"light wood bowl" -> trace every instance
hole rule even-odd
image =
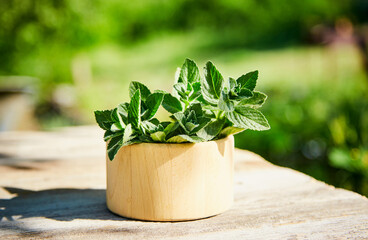
[[[179,144],[147,143],[136,144],[122,147],[111,162],[107,157],[107,188],[106,195],[108,208],[113,212],[124,217],[152,221],[180,221],[191,220],[209,217],[223,212],[231,207],[233,200],[233,166],[234,140],[233,136],[218,140],[194,144],[190,143]]]

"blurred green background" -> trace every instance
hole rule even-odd
[[[93,110],[111,108],[128,99],[127,87],[130,81],[137,80],[147,84],[150,88],[170,90],[176,68],[188,57],[194,60],[202,67],[207,60],[212,60],[224,76],[237,77],[246,72],[259,69],[260,75],[257,89],[270,95],[263,109],[273,129],[266,132],[256,132],[246,131],[236,136],[236,146],[253,151],[274,163],[296,169],[333,185],[353,190],[368,196],[368,24],[368,0],[311,0],[307,1],[265,0],[192,0],[162,1],[86,0],[0,0],[0,131],[33,129],[46,130],[68,125],[94,124]]]

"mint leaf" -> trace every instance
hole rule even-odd
[[[114,122],[112,118],[111,117],[112,110],[105,110],[103,111],[94,111],[95,118],[97,123],[98,123],[99,127],[105,130],[110,130],[111,126]]]
[[[241,89],[238,93],[238,97],[241,98],[248,98],[253,96],[253,92],[250,90],[246,88]]]
[[[253,96],[249,98],[246,98],[242,100],[237,104],[239,105],[248,106],[252,107],[257,108],[261,107],[266,100],[268,96],[263,93],[259,92],[254,91],[256,92],[253,92]]]
[[[107,153],[110,160],[113,160],[119,149],[121,148],[122,144],[122,140],[121,136],[115,136],[117,137],[113,137],[109,142],[107,148]]]
[[[118,113],[120,113],[122,115],[127,116],[128,114],[129,107],[129,103],[122,103],[118,105],[117,109]]]
[[[135,128],[139,128],[140,124],[141,108],[141,96],[139,88],[134,94],[131,99],[129,106],[128,118],[128,122],[132,124]]]
[[[200,81],[200,77],[199,70],[195,62],[187,58],[181,68],[179,77],[177,82],[186,84],[189,83],[198,82]]]
[[[185,125],[186,121],[186,118],[183,112],[175,112],[177,113],[173,113],[175,114],[173,115],[175,119],[176,119],[179,124],[187,134],[188,133],[190,132],[186,129]]]
[[[117,111],[120,115],[122,119],[125,124],[124,125],[128,124],[127,116],[128,116],[129,103],[122,103],[118,105],[117,110]]]
[[[230,91],[233,90],[235,90],[238,85],[235,79],[234,79],[230,77],[228,81],[229,83],[229,87]]]
[[[226,112],[229,112],[234,110],[234,104],[230,99],[228,94],[223,91],[222,90],[218,105],[219,109]]]
[[[179,127],[179,123],[177,122],[172,122],[166,126],[164,130],[164,132],[167,136],[168,135],[173,132]]]
[[[211,120],[210,118],[205,117],[201,117],[197,119],[197,123],[195,127],[191,130],[191,134],[195,134],[197,132],[201,129],[208,125]]]
[[[105,130],[104,139],[105,142],[109,140],[114,137],[120,136],[124,134],[124,131],[113,132],[109,130],[107,130],[106,132]]]
[[[141,124],[142,128],[143,126],[144,132],[150,133],[154,132],[158,130],[158,125],[155,124],[149,121],[145,121],[141,122]]]
[[[243,75],[236,80],[238,85],[239,85],[241,89],[246,88],[250,90],[251,91],[253,91],[256,85],[256,84],[258,77],[258,70],[252,72],[250,72],[244,75]]]
[[[258,71],[251,72],[241,76],[237,80],[230,78],[226,82],[211,61],[207,62],[204,69],[204,78],[200,78],[199,69],[193,60],[186,59],[182,67],[178,69],[175,75],[175,83],[173,91],[173,95],[161,90],[156,90],[152,93],[143,83],[133,82],[129,85],[129,95],[131,99],[129,103],[121,103],[114,110],[95,111],[96,121],[101,128],[105,130],[104,139],[107,143],[107,154],[111,161],[122,146],[143,142],[161,142],[180,143],[189,142],[194,143],[213,140],[240,132],[246,129],[259,130],[266,130],[271,128],[263,114],[257,110],[266,100],[267,96],[260,92],[254,92],[258,77]],[[154,117],[161,104],[171,115],[172,122],[161,122]]]
[[[262,113],[255,109],[249,107],[237,106],[233,112],[228,112],[226,113],[226,117],[233,123],[235,127],[254,130],[261,131],[270,129],[268,122]]]
[[[244,128],[239,128],[231,126],[230,126],[228,127],[227,127],[221,130],[220,134],[219,132],[219,137],[221,138],[234,134],[241,132],[245,130]]]
[[[165,129],[168,125],[172,123],[173,122],[167,121],[163,121],[165,122],[159,122],[159,128],[161,129]]]
[[[182,134],[182,133],[179,123],[176,121],[169,124],[164,130],[165,135],[166,133],[166,139],[168,139],[172,137],[177,135]]]
[[[203,142],[203,139],[197,136],[190,136],[183,134],[175,136],[167,140],[167,142],[172,143],[182,143],[187,142],[196,143]]]
[[[195,100],[199,97],[200,97],[202,93],[201,92],[201,83],[199,82],[194,82],[192,85],[192,91],[189,97],[189,101],[191,102]]]
[[[195,115],[198,117],[203,116],[203,112],[202,107],[200,103],[195,103],[191,105],[190,105],[187,110],[188,112],[193,111],[194,111]]]
[[[116,125],[118,129],[123,129],[126,125],[127,124],[123,121],[123,117],[122,115],[118,113],[118,109],[116,108],[112,111],[111,116],[112,119],[115,123],[112,125]]]
[[[122,130],[123,130],[123,127],[119,124],[121,123],[115,122],[117,123],[113,123],[111,126],[110,131],[115,132]]]
[[[171,113],[175,113],[183,110],[183,108],[181,102],[175,97],[168,93],[168,94],[165,95],[163,100],[162,105],[167,111]]]
[[[187,99],[187,95],[186,93],[187,89],[187,85],[181,82],[179,83],[174,84],[174,87],[173,85],[175,92],[176,90],[177,96],[179,96],[184,99]]]
[[[134,131],[131,124],[128,124],[125,129],[124,131],[122,143],[124,144],[132,140],[133,138],[134,140],[135,134],[134,136]]]
[[[174,117],[178,122],[181,127],[185,133],[190,134],[194,134],[201,129],[207,125],[211,120],[210,118],[202,117],[197,117],[195,112],[196,111],[187,109],[188,110],[184,113],[182,112],[178,112],[173,115]]]
[[[190,121],[194,123],[198,122],[197,121],[197,117],[196,114],[194,110],[189,110],[191,111],[185,111],[184,115],[185,114],[186,116],[185,117],[186,121]]]
[[[143,117],[141,118],[146,119],[151,119],[155,115],[163,100],[164,94],[160,93],[153,93],[148,96],[146,102],[145,102],[147,109]]]
[[[174,84],[174,90],[173,95],[177,97],[181,96],[181,100],[185,103],[191,102],[193,101],[200,96],[200,77],[199,70],[195,62],[189,59],[186,59],[182,67],[177,70],[176,75],[176,84]]]
[[[195,124],[191,122],[186,122],[185,125],[184,129],[189,133],[193,132],[193,131],[198,125],[199,124]]]
[[[166,134],[162,131],[157,131],[159,132],[151,133],[150,135],[153,141],[158,142],[165,142],[165,140]]]
[[[151,94],[150,90],[143,84],[139,82],[133,81],[132,81],[129,86],[129,94],[130,98],[132,98],[134,94],[135,94],[137,90],[140,90],[141,95],[141,99],[144,101],[146,101],[147,97]]]
[[[161,93],[165,95],[166,94],[168,94],[168,92],[164,90],[154,90],[154,93]]]
[[[223,127],[225,122],[226,121],[218,119],[214,121],[208,124],[208,125],[197,132],[197,136],[198,136],[207,141],[209,141],[213,139],[219,134]]]
[[[175,83],[178,83],[179,81],[179,80],[181,69],[180,67],[177,67],[175,74]]]
[[[153,118],[148,121],[154,124],[154,125],[159,126],[160,125],[160,121],[156,118]]]
[[[213,63],[209,61],[204,69],[205,73],[205,78],[202,84],[202,91],[204,100],[212,104],[216,104],[218,99],[220,98],[220,95],[223,88],[224,82],[222,75],[220,73],[213,64]]]

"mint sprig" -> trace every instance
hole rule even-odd
[[[108,158],[112,161],[120,148],[132,144],[145,142],[152,143],[184,143],[188,142],[195,143],[220,139],[232,134],[241,132],[247,129],[261,131],[270,129],[267,119],[258,109],[263,105],[267,98],[266,94],[254,90],[258,79],[258,71],[250,72],[236,79],[230,78],[226,81],[211,61],[207,62],[204,69],[204,78],[200,74],[199,69],[194,61],[186,59],[182,67],[178,69],[172,94],[159,90],[152,92],[144,84],[132,81],[129,87],[130,103],[120,103],[116,108],[111,110],[95,111],[96,122],[105,131],[104,141],[108,142],[107,147]],[[172,114],[171,121],[160,122],[155,116],[160,106]]]

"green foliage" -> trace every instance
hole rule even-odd
[[[179,112],[182,111],[183,108],[181,102],[177,98],[173,96],[169,93],[167,94],[165,94],[162,105],[168,112],[173,113]]]
[[[268,130],[270,127],[266,119],[263,115],[262,113],[255,109],[243,106],[237,106],[235,110],[230,112],[226,113],[227,118],[232,122],[234,127],[261,131],[264,130]]]
[[[230,77],[227,83],[212,62],[207,62],[205,69],[205,78],[201,79],[197,65],[192,60],[186,59],[182,67],[178,71],[172,94],[157,90],[153,94],[144,84],[137,82],[132,82],[129,87],[130,103],[123,103],[113,110],[95,111],[95,117],[98,124],[105,131],[104,140],[108,141],[107,152],[110,160],[112,160],[120,148],[130,144],[144,142],[179,143],[196,143],[214,140],[248,129],[262,131],[271,128],[261,112],[255,109],[261,106],[266,99],[266,95],[262,93],[253,91],[258,77],[258,71],[252,72],[242,76],[236,81]],[[172,122],[161,122],[154,117],[161,104],[168,112],[172,113]]]
[[[275,1],[269,0],[262,1],[252,0],[216,0],[209,2],[205,0],[151,1],[143,0],[138,4],[132,1],[116,0],[105,1],[69,0],[0,0],[0,75],[24,75],[33,76],[41,80],[38,84],[39,92],[38,101],[44,103],[51,100],[52,93],[59,83],[74,83],[73,78],[72,66],[79,55],[106,45],[112,44],[129,47],[133,43],[138,43],[152,37],[159,36],[163,33],[202,32],[203,36],[196,40],[201,45],[206,44],[216,50],[225,48],[244,47],[266,47],[283,46],[290,43],[303,42],[307,37],[311,28],[317,24],[326,23],[331,23],[340,16],[350,16],[354,9],[362,14],[366,12],[358,1],[335,1],[331,0],[321,1],[295,1],[291,2],[286,0]]]
[[[348,75],[339,81],[333,78],[333,84],[328,81],[319,81],[314,87],[310,82],[309,89],[292,87],[286,87],[272,91],[272,104],[268,104],[262,109],[269,117],[269,121],[272,125],[272,130],[256,134],[249,132],[245,134],[237,134],[236,139],[237,147],[260,153],[267,159],[277,164],[293,168],[336,186],[350,189],[368,196],[368,103],[367,86],[365,82],[361,82]],[[363,77],[362,81],[367,81]],[[328,94],[325,93],[328,88]]]

